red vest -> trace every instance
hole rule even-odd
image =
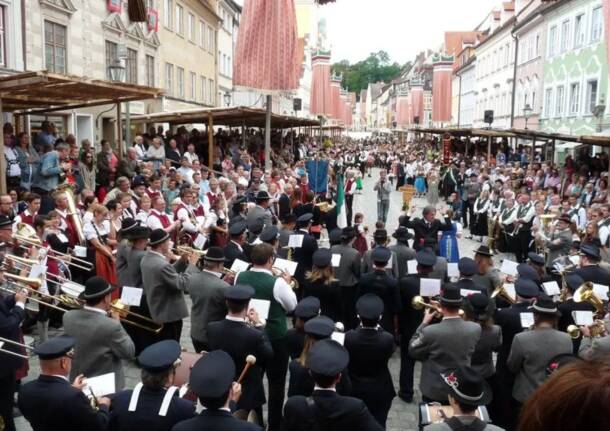
[[[157,210],[151,210],[150,215],[156,217],[160,222],[164,229],[168,228],[171,224],[170,220],[167,214],[163,213],[159,214]]]
[[[204,206],[200,204],[198,207],[193,210],[194,215],[197,217],[204,217],[205,215],[205,213]]]
[[[33,227],[34,216],[30,214],[31,215],[26,215],[25,211],[19,214],[19,216],[21,220],[21,222],[29,225]]]
[[[211,208],[213,206],[217,198],[218,197],[210,192],[209,192],[206,194],[209,202]]]

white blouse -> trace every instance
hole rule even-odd
[[[83,231],[86,239],[89,240],[99,238],[99,236],[104,236],[110,233],[110,220],[104,220],[101,225],[94,225],[93,221],[84,225]]]

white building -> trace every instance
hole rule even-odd
[[[232,83],[234,55],[241,11],[241,7],[233,0],[219,0],[217,13],[223,20],[218,32],[218,91],[217,104],[220,106],[234,106],[232,93],[233,91],[233,81]]]
[[[476,108],[477,104],[476,91],[476,60],[473,47],[467,47],[462,52],[458,60],[460,65],[454,74],[454,78],[452,90],[455,95],[454,100],[457,99],[452,110],[453,123],[458,127],[472,127],[474,122]]]
[[[25,29],[23,26],[22,13],[22,0],[0,0],[0,75],[6,75],[24,70],[24,58],[23,53]]]

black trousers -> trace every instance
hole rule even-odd
[[[415,360],[409,356],[408,352],[409,344],[412,334],[402,334],[400,341],[400,363],[399,386],[399,395],[404,398],[412,398],[414,394],[413,384],[414,386],[414,374]]]
[[[515,252],[516,262],[521,263],[526,262],[529,249],[529,245],[531,241],[532,237],[529,229],[523,231],[519,231],[515,238],[517,239],[515,246]]]
[[[15,370],[11,370],[8,374],[4,371],[0,379],[0,416],[4,422],[4,431],[15,431],[15,426],[13,416],[14,393],[16,389]]]
[[[268,397],[268,431],[276,431],[280,429],[285,395],[285,387],[289,356],[288,350],[284,338],[271,340],[271,344],[274,352],[273,359],[266,364],[265,372],[267,376],[269,396]]]
[[[379,425],[385,429],[389,410],[390,410],[392,403],[392,399],[387,400],[379,400],[375,402],[369,402],[365,403],[367,407],[371,414],[379,424]]]
[[[159,334],[157,335],[158,339],[157,341],[168,340],[172,339],[180,343],[181,334],[183,325],[183,320],[177,321],[164,323],[163,327]]]
[[[462,223],[464,228],[467,228],[469,224],[473,222],[474,218],[474,208],[473,203],[468,200],[462,200]]]
[[[345,198],[346,210],[347,226],[352,226],[353,205],[353,195],[347,195],[346,193]]]
[[[196,353],[200,353],[203,351],[210,351],[210,348],[208,343],[197,340],[196,339],[191,337],[192,342]]]

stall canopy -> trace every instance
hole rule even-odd
[[[168,123],[173,125],[201,123],[208,124],[211,120],[213,125],[219,126],[238,127],[265,127],[265,121],[266,111],[261,109],[242,107],[232,107],[230,108],[212,108],[188,110],[147,114],[132,116],[130,120],[132,124],[153,123]],[[287,128],[313,126],[319,126],[319,121],[317,120],[299,117],[272,114],[271,119],[271,128]]]

